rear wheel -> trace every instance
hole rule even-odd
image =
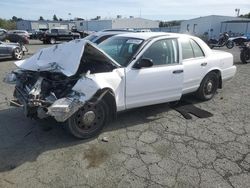
[[[246,49],[242,50],[240,54],[240,58],[243,64],[244,63],[246,63],[244,64],[249,63],[250,59],[250,50],[244,50]]]
[[[232,49],[234,46],[234,42],[230,40],[226,43],[226,47],[229,49]]]
[[[56,43],[56,39],[54,38],[50,38],[50,44],[55,44]]]
[[[96,135],[100,132],[107,121],[108,111],[108,107],[105,101],[101,100],[95,103],[87,103],[72,116],[69,119],[67,123],[67,128],[70,133],[77,138],[84,139],[92,137]]]
[[[202,81],[200,86],[196,94],[197,97],[202,100],[208,100],[212,99],[216,92],[218,88],[219,84],[219,76],[215,72],[211,72],[207,74]]]
[[[13,52],[13,55],[12,55],[14,59],[19,60],[21,60],[23,57],[23,51],[19,48],[15,48]]]

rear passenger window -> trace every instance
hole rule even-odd
[[[183,60],[187,59],[194,58],[194,55],[192,47],[189,39],[181,39],[182,54]]]
[[[191,40],[190,39],[192,47],[194,52],[194,56],[197,57],[204,57],[204,53],[201,48],[195,41]]]
[[[181,39],[182,53],[183,60],[193,58],[203,57],[205,56],[204,53],[201,48],[194,40],[190,39]]]

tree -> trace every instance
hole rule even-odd
[[[238,17],[246,18],[250,18],[250,11],[248,14],[241,15]]]
[[[58,21],[58,19],[56,15],[54,13],[53,18],[53,20],[56,21]]]
[[[0,28],[2,28],[8,30],[12,30],[16,29],[16,22],[12,20],[1,19],[0,17]]]
[[[12,19],[13,21],[17,21],[19,19],[15,16],[13,16]]]
[[[43,21],[44,19],[41,15],[39,18],[40,21]]]
[[[59,21],[63,21],[63,19],[61,18],[59,18]]]

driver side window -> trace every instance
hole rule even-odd
[[[163,39],[165,40],[161,40],[157,41],[150,46],[144,53],[142,57],[143,58],[147,58],[152,60],[153,62],[153,66],[162,65],[166,65],[178,63],[178,44],[176,39]]]

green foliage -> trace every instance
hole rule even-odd
[[[44,19],[41,15],[39,18],[39,21],[43,21]]]
[[[248,14],[241,15],[238,17],[246,18],[250,18],[250,11]]]
[[[10,20],[2,19],[0,17],[0,28],[2,28],[8,30],[12,30],[16,29],[16,22],[14,20]]]
[[[53,20],[56,21],[58,21],[58,19],[56,15],[54,13],[53,18]]]

